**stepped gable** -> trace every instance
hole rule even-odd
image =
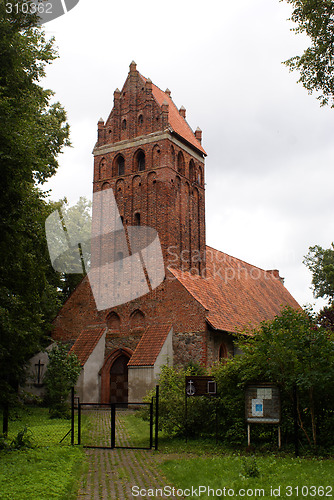
[[[168,122],[172,129],[172,131],[184,139],[206,156],[207,155],[204,149],[199,141],[195,136],[192,130],[189,125],[185,119],[180,113],[172,99],[169,94],[163,91],[152,82],[152,92],[155,99],[160,107],[166,102],[169,106],[168,111]],[[146,83],[147,79],[143,75],[139,74],[142,80]]]

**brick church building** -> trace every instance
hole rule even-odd
[[[148,293],[109,309],[97,310],[89,280],[86,276],[63,306],[55,320],[53,339],[69,342],[83,365],[77,388],[82,400],[96,402],[139,401],[154,386],[163,364],[186,365],[191,361],[208,366],[222,359],[235,355],[234,333],[247,325],[255,326],[279,313],[283,305],[300,307],[284,286],[277,270],[266,271],[207,246],[205,231],[205,151],[202,145],[202,132],[198,127],[194,133],[186,121],[186,109],[177,109],[169,90],[163,91],[137,71],[136,64],[132,61],[128,76],[121,91],[116,89],[114,93],[114,107],[105,123],[101,118],[98,124],[98,138],[94,150],[94,168],[93,189],[94,193],[112,188],[124,229],[131,226],[148,226],[155,229],[159,235],[165,266],[165,279],[155,288],[149,287]]]

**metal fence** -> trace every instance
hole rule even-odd
[[[11,443],[18,439],[19,434],[23,435],[25,439],[29,439],[34,446],[47,446],[59,444],[68,445],[72,445],[72,419],[60,418],[54,419],[50,418],[49,410],[47,408],[27,406],[22,406],[9,408],[8,415],[8,431],[6,434],[6,440]],[[3,426],[4,422],[4,411],[0,411],[0,433],[4,430]],[[74,426],[76,425],[77,415],[74,415]]]

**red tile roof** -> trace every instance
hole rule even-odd
[[[154,324],[149,327],[146,331],[142,337],[129,361],[128,366],[153,366],[157,358],[172,327],[171,324]]]
[[[89,357],[92,353],[98,342],[101,338],[105,330],[105,326],[104,328],[94,329],[92,328],[84,330],[78,337],[69,352],[75,353],[79,360],[82,367],[86,363]]]
[[[200,151],[205,155],[207,154],[199,141],[198,141],[186,120],[181,116],[176,106],[170,96],[163,91],[158,87],[152,83],[152,92],[154,97],[159,105],[161,106],[165,100],[169,104],[168,112],[168,121],[174,132],[180,136],[193,146]],[[140,76],[146,83],[147,79],[141,75]]]
[[[189,292],[207,311],[207,320],[213,328],[230,332],[235,332],[249,325],[255,327],[262,321],[273,319],[275,315],[279,314],[282,306],[289,305],[294,308],[299,308],[299,305],[284,286],[281,280],[274,271],[266,271],[207,246],[207,274],[206,278],[192,275],[188,272],[177,269],[169,269],[172,273]]]

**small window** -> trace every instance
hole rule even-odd
[[[178,154],[177,161],[178,172],[184,175],[185,171],[184,166],[184,158],[182,153],[181,150]]]
[[[140,213],[135,213],[134,220],[134,225],[136,226],[140,226]]]
[[[122,128],[124,131],[127,127],[127,124],[126,119],[123,119],[122,124]]]
[[[227,360],[228,356],[228,350],[226,345],[224,341],[223,343],[221,343],[219,350],[219,361],[221,362],[225,362]]]
[[[138,171],[144,171],[145,169],[145,155],[143,151],[140,151],[138,154],[137,159],[138,167]]]
[[[120,156],[117,161],[118,167],[118,175],[124,175],[125,169],[125,162],[123,156]]]
[[[138,118],[138,125],[141,126],[143,125],[143,116],[141,113]]]

